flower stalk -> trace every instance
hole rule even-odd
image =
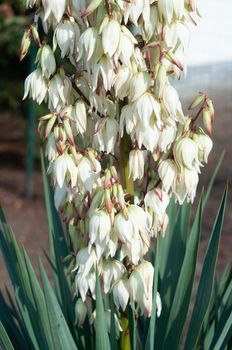
[[[46,102],[50,113],[39,119],[39,135],[44,143],[46,156],[48,160],[48,172],[51,176],[55,191],[55,204],[67,225],[76,260],[70,268],[74,276],[75,301],[83,300],[76,305],[88,304],[93,316],[96,294],[96,265],[103,284],[103,294],[112,293],[116,311],[119,334],[121,321],[124,330],[121,339],[125,347],[129,347],[128,320],[125,315],[129,307],[139,316],[150,317],[154,306],[153,289],[154,267],[146,258],[154,238],[165,236],[169,219],[166,211],[172,195],[179,204],[194,200],[201,170],[212,148],[212,142],[207,133],[211,135],[214,112],[212,101],[201,92],[191,105],[191,110],[202,103],[199,113],[194,117],[184,115],[178,93],[171,83],[171,78],[179,79],[185,69],[184,59],[189,41],[188,23],[198,21],[198,12],[196,6],[189,6],[187,1],[145,0],[136,1],[110,0],[59,0],[44,0],[37,2],[27,1],[29,7],[37,6],[35,24],[41,19],[45,39],[42,43],[36,28],[27,30],[22,41],[21,58],[25,56],[29,50],[32,37],[39,44],[35,70],[26,78],[24,99],[29,96],[39,104]],[[195,124],[201,116],[205,131]],[[61,64],[57,65],[57,55],[61,57]],[[70,74],[64,69],[71,65]],[[156,313],[162,311],[160,302]],[[105,309],[107,320],[109,313]],[[49,42],[52,32],[53,40]]]

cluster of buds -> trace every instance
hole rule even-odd
[[[119,0],[27,0],[28,6],[37,8],[34,24],[26,32],[22,40],[21,59],[27,54],[32,37],[38,46],[37,69],[26,78],[24,99],[28,95],[38,103],[46,102],[50,112],[39,119],[39,134],[45,145],[48,167],[55,189],[55,204],[68,226],[75,257],[71,270],[75,275],[77,306],[78,323],[82,324],[95,296],[96,268],[99,272],[103,294],[112,293],[118,316],[130,305],[139,315],[150,316],[153,302],[157,302],[157,313],[161,313],[161,302],[158,292],[156,301],[152,301],[152,291],[154,268],[145,258],[153,239],[159,235],[165,236],[168,223],[167,208],[172,195],[181,205],[185,200],[193,202],[195,196],[201,168],[207,160],[212,147],[211,134],[214,115],[212,102],[204,93],[199,94],[188,110],[200,108],[195,116],[184,115],[178,93],[170,82],[170,77],[179,79],[185,69],[184,59],[189,40],[188,23],[198,23],[198,11],[194,0],[133,0],[129,1]],[[39,16],[43,27],[43,42],[36,28]],[[201,117],[204,128],[195,125]],[[49,43],[50,33],[53,33],[53,42]],[[94,320],[94,311],[90,318]],[[106,310],[106,319],[110,314]]]

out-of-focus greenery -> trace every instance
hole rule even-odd
[[[23,4],[23,0],[10,0],[6,1],[0,0],[0,53],[1,51],[0,60],[0,69],[1,73],[0,78],[0,103],[1,109],[18,109],[22,107],[21,103],[23,91],[23,82],[28,70],[28,60],[20,64],[19,61],[19,53],[22,36],[25,29],[30,22],[30,16],[25,14]]]

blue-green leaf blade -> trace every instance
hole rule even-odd
[[[185,350],[194,348],[198,337],[205,314],[209,305],[212,293],[215,270],[220,238],[224,217],[227,195],[227,189],[224,193],[212,233],[211,237],[206,254],[203,266],[200,280],[195,303],[190,324],[188,334],[186,339]]]

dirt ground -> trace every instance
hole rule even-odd
[[[18,241],[25,247],[29,254],[34,265],[36,265],[38,256],[43,254],[43,250],[49,251],[48,243],[47,222],[44,207],[43,188],[41,174],[39,168],[34,172],[34,193],[32,198],[25,198],[25,156],[23,140],[23,136],[26,124],[20,125],[21,120],[14,116],[9,115],[9,113],[0,113],[0,204],[4,210],[8,221],[11,225],[16,235]],[[214,149],[210,158],[209,163],[205,168],[202,175],[200,187],[207,184],[218,159],[223,149],[225,149],[226,153],[224,161],[214,186],[211,197],[206,209],[204,217],[204,225],[200,250],[200,262],[206,249],[208,238],[217,210],[223,190],[227,181],[231,181],[232,177],[231,140],[232,135],[231,128],[232,113],[231,84],[222,84],[223,80],[223,74],[217,76],[217,80],[211,78],[215,76],[212,71],[212,77],[203,80],[192,79],[190,85],[187,81],[179,85],[179,89],[180,93],[186,89],[186,84],[188,84],[188,89],[195,92],[199,91],[203,83],[215,102],[216,112],[216,119],[214,127]],[[231,228],[232,218],[232,198],[231,187],[229,184],[230,189],[219,255],[218,266],[218,271],[221,271],[227,262],[231,262],[232,242]],[[9,281],[0,256],[0,286]],[[184,104],[186,107],[190,100],[190,96],[186,96]],[[199,262],[197,269],[199,274],[201,267],[201,263]],[[193,70],[190,76],[195,77],[195,73]],[[226,68],[231,72],[232,65]],[[200,75],[200,69],[197,74]],[[7,144],[9,148],[7,151]]]

